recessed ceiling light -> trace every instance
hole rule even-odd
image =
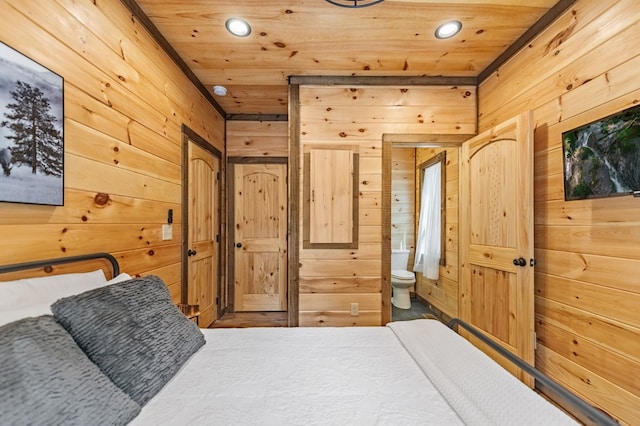
[[[226,87],[217,85],[213,86],[213,91],[215,95],[220,96],[226,96],[227,92],[227,91]]]
[[[436,38],[441,39],[445,39],[450,38],[454,36],[460,32],[462,25],[460,21],[452,20],[454,21],[449,21],[442,24],[436,29],[435,34]]]
[[[239,37],[244,37],[248,36],[251,32],[251,28],[247,22],[242,19],[238,18],[229,18],[225,23],[225,27],[230,33]]]

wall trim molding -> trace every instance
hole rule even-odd
[[[289,77],[289,84],[304,85],[363,85],[380,86],[403,85],[430,86],[447,86],[476,85],[477,81],[476,77],[460,77],[430,76],[335,76],[328,75],[324,76],[320,75],[297,75]]]
[[[288,121],[288,114],[228,114],[225,118],[229,121],[258,121],[262,122],[267,121]]]
[[[560,0],[522,35],[499,56],[480,73],[477,78],[477,84],[479,85],[512,57],[516,55],[522,48],[542,32],[548,26],[554,21],[568,10],[577,0]]]

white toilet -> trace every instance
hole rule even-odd
[[[415,283],[415,274],[407,270],[409,256],[410,250],[392,249],[391,260],[391,283],[393,292],[392,303],[395,307],[402,309],[410,309],[411,306],[409,290]]]

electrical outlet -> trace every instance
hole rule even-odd
[[[352,316],[359,316],[359,303],[351,303],[350,308],[351,317]]]
[[[170,224],[166,224],[162,225],[162,239],[165,240],[171,240],[172,238],[172,225]]]

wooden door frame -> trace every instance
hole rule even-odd
[[[392,170],[392,148],[459,148],[463,142],[476,135],[470,134],[383,134],[382,139],[382,264],[381,268],[382,284],[382,325],[392,321],[391,290],[391,226]]]
[[[227,287],[228,301],[227,308],[229,308],[229,312],[235,312],[235,287],[234,283],[235,277],[235,252],[234,248],[235,240],[235,231],[234,227],[235,219],[235,164],[282,164],[286,166],[285,177],[289,175],[288,166],[288,157],[239,157],[227,157],[227,163],[229,166],[226,171],[227,175],[226,178],[228,183],[227,187],[228,212],[227,233],[227,242],[226,251],[228,255],[227,269],[226,273],[228,278],[226,283]],[[290,281],[287,273],[287,296],[289,300],[289,289]],[[289,269],[289,256],[290,250],[287,254],[287,272]],[[288,314],[291,308],[288,300],[287,309]],[[290,197],[288,190],[286,196]],[[285,239],[289,240],[288,234]]]
[[[189,236],[189,185],[188,177],[189,175],[189,163],[188,146],[190,140],[213,155],[218,158],[220,169],[220,177],[217,194],[217,199],[219,203],[220,217],[218,223],[217,235],[220,235],[220,251],[218,258],[217,297],[216,303],[217,307],[217,317],[220,318],[224,313],[226,307],[221,306],[221,299],[222,284],[224,280],[224,260],[225,256],[224,249],[224,236],[222,233],[225,215],[224,207],[225,205],[223,186],[224,188],[225,166],[222,153],[194,131],[184,124],[181,125],[182,136],[182,227],[181,260],[182,267],[181,274],[181,303],[187,303],[188,291],[188,270],[187,247]]]

